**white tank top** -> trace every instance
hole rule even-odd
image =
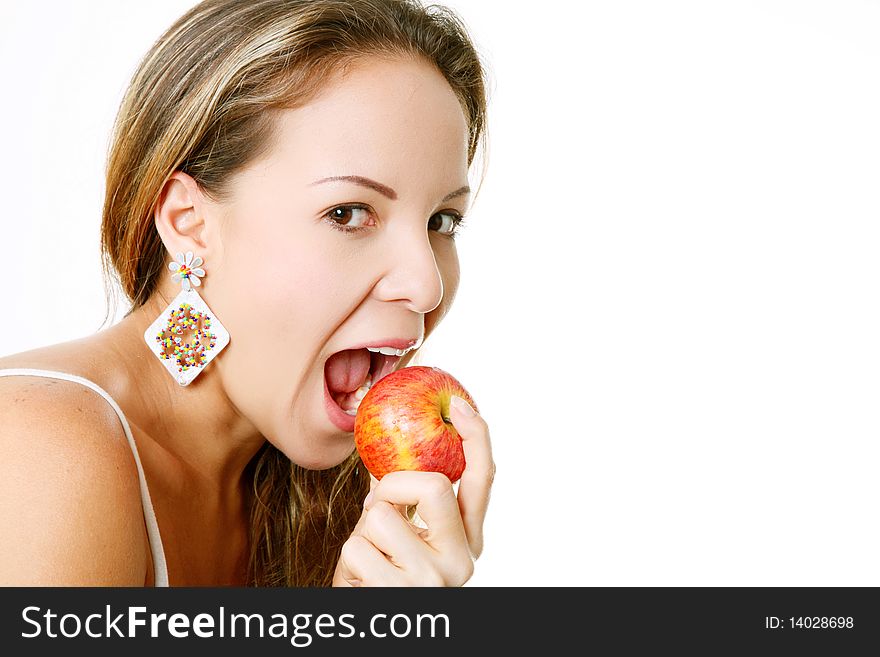
[[[79,383],[90,388],[102,396],[110,405],[117,414],[121,422],[125,434],[133,453],[138,473],[142,503],[154,567],[154,586],[159,587],[169,587],[166,561],[163,546],[145,477],[135,441],[128,422],[119,406],[108,393],[94,383],[82,377],[62,372],[49,370],[22,368],[11,369],[0,369],[0,377],[18,375],[35,376],[58,379]]]

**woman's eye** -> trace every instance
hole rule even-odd
[[[463,219],[460,215],[453,213],[437,213],[429,220],[428,225],[429,229],[436,230],[442,234],[455,236],[457,227],[462,223]]]
[[[340,206],[330,211],[326,216],[331,220],[331,225],[334,227],[344,231],[351,232],[361,228],[362,224],[357,222],[365,222],[369,217],[369,213],[367,208],[362,206]]]

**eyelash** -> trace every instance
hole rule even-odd
[[[350,234],[359,232],[366,229],[363,227],[349,227],[339,224],[330,217],[336,210],[360,210],[371,211],[368,206],[356,204],[350,205],[342,205],[334,207],[325,214],[324,217],[332,228],[341,232]],[[434,215],[447,215],[453,217],[453,229],[451,233],[438,233],[454,239],[459,235],[463,225],[465,217],[455,212],[441,212]]]

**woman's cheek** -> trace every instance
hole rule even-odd
[[[458,289],[460,281],[460,271],[458,255],[453,244],[448,250],[436,254],[438,267],[443,285],[443,296],[440,303],[436,308],[426,315],[425,322],[425,336],[427,337],[436,326],[440,323],[451,307]]]

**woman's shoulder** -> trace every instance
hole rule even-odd
[[[22,450],[29,453],[47,452],[44,457],[54,459],[61,457],[70,464],[76,459],[88,459],[92,467],[111,466],[123,470],[125,475],[133,474],[137,485],[137,472],[134,458],[120,419],[112,405],[97,391],[79,381],[42,374],[18,373],[12,376],[2,376],[4,369],[35,369],[80,377],[106,391],[114,387],[106,379],[107,367],[98,367],[101,356],[97,348],[86,348],[82,341],[71,341],[0,358],[0,447],[7,453]],[[90,354],[91,358],[84,358],[82,354]]]
[[[105,365],[102,370],[106,371],[106,358],[112,354],[114,344],[108,331],[89,336],[33,349],[0,357],[0,370],[14,368],[26,368],[55,370],[90,378],[100,375],[103,360]]]
[[[138,475],[134,458],[116,412],[100,394],[82,384],[66,380],[28,375],[0,377],[0,501],[0,552],[5,556],[0,566],[0,580],[6,584],[142,584],[145,571],[146,552]],[[27,368],[56,370],[92,379],[89,369],[64,356],[64,350],[50,347],[0,359],[0,369]]]
[[[37,412],[45,424],[53,424],[59,420],[63,422],[95,421],[99,415],[107,416],[106,410],[113,410],[96,392],[79,382],[35,374],[17,374],[13,376],[2,376],[3,370],[18,369],[31,369],[58,372],[84,378],[102,387],[96,372],[94,353],[81,339],[0,357],[0,412],[8,422],[18,415]],[[86,408],[91,412],[84,415]]]
[[[112,399],[113,391],[121,388],[118,369],[111,366],[117,359],[111,346],[98,334],[86,338],[52,345],[0,358],[0,425],[36,421],[43,435],[49,435],[55,427],[64,435],[81,434],[85,436],[70,448],[92,449],[97,452],[126,454],[130,449],[119,415],[104,396],[84,381],[100,388]],[[38,370],[42,372],[26,373],[19,372],[11,376],[4,376],[4,370]],[[82,380],[71,380],[71,376]]]

